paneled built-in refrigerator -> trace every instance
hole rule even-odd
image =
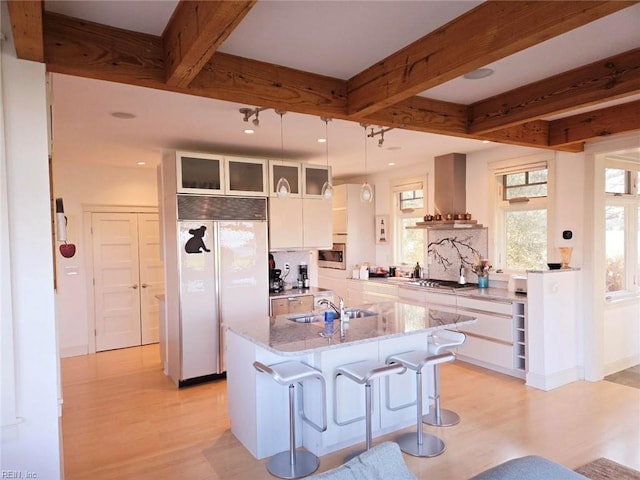
[[[178,229],[180,304],[180,374],[179,385],[224,372],[224,325],[240,327],[256,322],[266,321],[268,309],[268,256],[266,210],[266,199],[217,197],[178,197],[179,218]]]

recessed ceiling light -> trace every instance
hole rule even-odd
[[[485,78],[492,75],[494,72],[494,70],[489,68],[479,68],[481,69],[474,70],[465,74],[464,73],[464,78],[467,79],[474,79],[472,80]]]
[[[138,161],[137,164],[137,165],[142,166],[146,165],[146,162],[142,161]]]
[[[136,115],[132,114],[133,113],[117,111],[116,112],[112,112],[111,114],[114,118],[123,119],[131,119],[136,118]]]
[[[389,161],[388,166],[394,166],[397,164],[394,162],[390,162]]]
[[[488,140],[483,140],[482,143],[487,144],[492,142]]]
[[[318,138],[317,141],[319,143],[326,143],[327,139],[326,141],[326,138]]]
[[[255,132],[255,130],[251,129],[245,129],[244,132],[246,134],[254,134]]]

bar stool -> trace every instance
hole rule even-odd
[[[387,364],[398,364],[416,372],[416,402],[412,402],[395,408],[387,407],[393,410],[398,410],[406,407],[410,405],[416,404],[416,424],[417,430],[415,433],[411,432],[400,435],[396,440],[402,451],[413,456],[424,457],[433,457],[442,454],[446,448],[443,441],[436,436],[424,433],[422,425],[423,421],[422,408],[422,370],[424,366],[432,366],[436,367],[441,363],[454,361],[455,357],[454,354],[449,352],[436,355],[432,355],[427,351],[421,350],[417,350],[393,355],[387,358]]]
[[[272,475],[285,479],[297,479],[308,475],[317,470],[319,463],[318,457],[308,451],[296,451],[295,426],[295,400],[294,391],[296,383],[302,385],[303,380],[316,379],[320,382],[322,390],[322,403],[323,425],[318,425],[306,417],[304,413],[302,397],[300,403],[301,418],[319,432],[325,431],[327,427],[326,408],[326,384],[321,372],[299,361],[288,361],[268,366],[256,361],[252,364],[256,370],[267,374],[278,383],[289,387],[289,429],[290,443],[289,450],[281,452],[272,456],[268,463],[267,468]]]
[[[405,372],[406,368],[400,364],[388,365],[381,362],[370,360],[364,360],[337,367],[334,379],[335,390],[334,395],[334,420],[336,424],[342,426],[356,422],[365,419],[366,423],[366,449],[357,451],[351,453],[345,457],[345,462],[365,451],[370,449],[372,445],[372,392],[371,394],[372,381],[377,378],[384,377],[395,373],[400,374]],[[343,375],[347,378],[357,383],[365,386],[365,416],[356,418],[346,421],[340,422],[337,417],[337,379],[339,375]]]
[[[433,426],[439,426],[443,427],[455,425],[460,422],[460,416],[454,412],[440,407],[440,390],[439,392],[440,377],[439,364],[433,366],[434,378],[434,396],[435,408],[427,414],[423,416],[423,423]],[[440,330],[430,337],[428,343],[428,351],[432,354],[437,355],[448,349],[462,345],[466,339],[465,333],[444,329],[446,330]]]

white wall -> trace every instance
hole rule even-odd
[[[88,287],[91,274],[87,266],[87,255],[91,254],[89,247],[90,238],[85,238],[83,209],[92,206],[154,206],[158,205],[156,170],[151,168],[119,168],[101,165],[85,165],[69,164],[57,161],[54,154],[53,179],[53,196],[63,198],[65,211],[68,221],[68,242],[77,245],[76,255],[71,258],[65,258],[56,250],[57,273],[56,314],[59,324],[60,353],[62,357],[85,354],[89,352],[89,317],[91,305],[87,298],[91,293]]]
[[[6,167],[0,174],[6,175],[6,199],[3,191],[1,200],[6,206],[6,216],[2,216],[0,254],[2,258],[2,351],[13,348],[14,354],[8,363],[3,356],[2,371],[2,390],[13,389],[15,393],[15,423],[6,425],[4,403],[0,465],[3,473],[18,471],[24,476],[29,472],[42,479],[61,479],[61,445],[58,412],[58,398],[59,376],[54,307],[51,219],[49,196],[46,83],[44,65],[16,59],[6,3],[1,3],[2,32],[9,38],[2,40],[2,99],[4,118],[2,146]],[[8,330],[13,330],[12,335],[3,335]]]

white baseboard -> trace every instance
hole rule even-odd
[[[578,367],[575,367],[548,375],[542,375],[530,372],[527,372],[526,379],[526,385],[528,386],[546,391],[568,384],[581,379]]]
[[[86,355],[88,354],[88,345],[78,345],[80,346],[64,347],[60,349],[60,357],[63,358]]]
[[[636,365],[640,364],[640,355],[633,355],[622,359],[619,359],[614,362],[605,365],[605,376],[621,371]]]

